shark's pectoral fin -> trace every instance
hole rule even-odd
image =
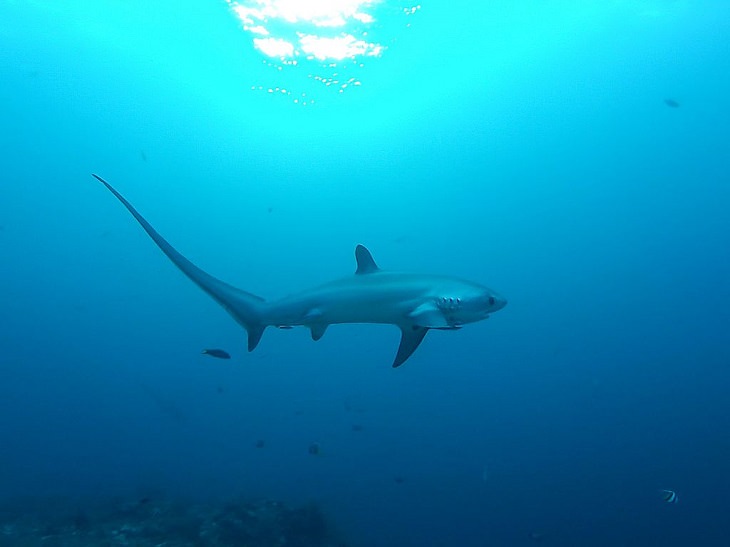
[[[446,329],[454,327],[449,322],[440,309],[433,303],[428,302],[420,305],[408,314],[408,318],[415,324],[424,327],[442,329]]]
[[[311,332],[311,336],[314,341],[321,339],[329,325],[327,324],[312,324],[310,326]]]
[[[411,326],[401,327],[402,337],[395,359],[392,366],[395,368],[403,364],[412,354],[415,351],[422,341],[429,329],[425,327],[415,326]]]

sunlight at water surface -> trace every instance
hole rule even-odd
[[[232,11],[242,22],[244,30],[251,34],[253,46],[264,56],[264,62],[281,73],[286,69],[290,71],[307,71],[307,78],[320,89],[324,86],[342,94],[347,88],[361,86],[360,73],[364,67],[364,61],[381,57],[388,47],[384,42],[382,31],[384,24],[395,16],[411,16],[419,10],[420,6],[393,6],[381,0],[316,0],[304,2],[293,0],[226,0]],[[254,90],[276,90],[285,86],[306,88],[311,92],[311,84],[294,86],[281,80],[281,74],[276,85],[263,85],[253,86]],[[307,104],[301,97],[294,102]]]

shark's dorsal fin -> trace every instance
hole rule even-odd
[[[415,326],[411,326],[401,327],[402,336],[398,351],[392,366],[397,367],[404,363],[417,348],[419,346],[429,329],[425,327]]]
[[[358,244],[355,250],[355,254],[357,265],[356,274],[359,275],[373,273],[379,271],[379,269],[370,252],[365,246]]]

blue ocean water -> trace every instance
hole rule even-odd
[[[724,1],[654,0],[599,2],[305,2],[0,1],[0,155],[3,167],[0,189],[0,501],[62,499],[74,506],[109,499],[270,499],[293,505],[314,502],[350,546],[621,545],[729,545],[730,366],[730,13]],[[90,175],[93,171],[113,183],[179,251],[211,274],[265,298],[281,297],[354,272],[354,245],[366,244],[383,269],[453,275],[483,283],[505,295],[510,304],[485,322],[430,334],[407,364],[391,369],[400,333],[392,326],[340,325],[314,344],[305,329],[267,330],[257,350],[247,354],[245,331],[172,265],[115,199]],[[206,347],[225,348],[230,362],[200,355]],[[661,489],[676,491],[679,503],[665,503]],[[318,6],[317,17],[307,18],[303,6]]]

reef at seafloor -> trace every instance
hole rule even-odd
[[[265,500],[252,502],[196,503],[143,498],[135,501],[119,501],[83,505],[60,500],[41,502],[37,501],[0,504],[0,546],[24,546],[65,547],[88,546],[182,547],[186,546],[311,547],[346,547],[346,543],[331,530],[319,508],[313,503],[294,508],[275,501]]]

